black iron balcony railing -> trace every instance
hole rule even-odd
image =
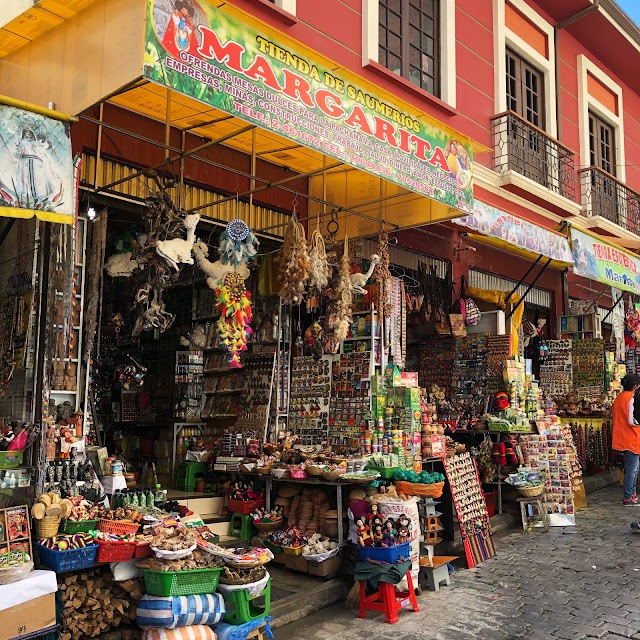
[[[600,216],[635,234],[640,235],[640,195],[613,176],[599,167],[592,166],[579,171],[582,197],[582,213],[586,216]]]
[[[528,122],[513,111],[508,111],[497,115],[491,119],[494,144],[494,167],[500,174],[510,170],[526,177],[556,193],[576,202],[576,178],[573,152],[542,130]]]

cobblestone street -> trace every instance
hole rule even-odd
[[[366,620],[357,619],[357,612],[345,610],[344,605],[338,605],[275,632],[278,640],[352,640],[366,638],[384,640],[464,640],[474,638],[482,640],[505,640],[518,638],[575,640],[583,638],[640,639],[640,600],[638,596],[640,581],[640,535],[630,533],[630,520],[640,518],[640,508],[624,508],[621,504],[621,487],[611,487],[588,496],[589,508],[578,512],[576,528],[550,530],[550,534],[536,533],[525,535],[518,531],[497,540],[498,556],[471,571],[460,570],[452,576],[452,584],[436,593],[425,591],[419,599],[421,611],[402,610],[398,624],[386,625],[380,613],[368,612]]]

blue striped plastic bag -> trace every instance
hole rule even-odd
[[[197,595],[160,597],[146,594],[138,603],[137,612],[137,624],[141,627],[153,627],[171,629],[185,626],[202,624],[207,625],[214,625],[221,621],[226,611],[223,596],[218,593]]]

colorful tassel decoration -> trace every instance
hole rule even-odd
[[[221,315],[217,323],[218,343],[226,353],[229,367],[234,368],[239,368],[243,366],[240,359],[241,353],[247,349],[247,342],[252,332],[250,324],[252,318],[251,297],[250,292],[246,290],[243,278],[236,272],[226,274],[223,283],[216,291],[216,306]]]

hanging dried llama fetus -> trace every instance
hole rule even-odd
[[[297,220],[294,212],[284,238],[279,269],[280,291],[280,296],[285,304],[300,304],[303,300],[306,286],[310,272],[310,262],[304,228]]]
[[[318,229],[315,229],[311,236],[309,245],[310,247],[309,253],[310,269],[308,281],[309,295],[307,298],[307,311],[313,311],[317,309],[319,305],[319,299],[328,287],[331,275],[331,269],[328,261],[324,239]]]
[[[348,243],[345,235],[343,255],[340,262],[337,281],[334,289],[332,302],[330,304],[329,319],[329,326],[332,331],[335,343],[342,341],[348,336],[349,330],[353,321],[352,310],[353,295],[352,292],[352,284],[350,278],[351,272],[348,253]]]
[[[390,261],[388,247],[388,234],[383,231],[379,233],[376,253],[379,257],[379,261],[374,270],[373,275],[378,284],[378,310],[382,313],[384,318],[389,318],[391,315],[391,302],[392,276],[389,269]]]

